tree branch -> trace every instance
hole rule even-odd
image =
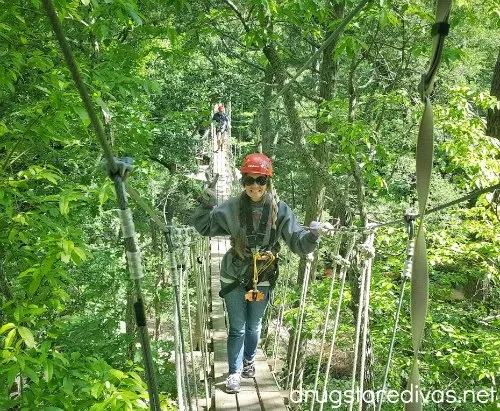
[[[228,4],[230,8],[231,8],[242,24],[244,28],[247,33],[250,32],[250,28],[242,15],[239,11],[235,4],[230,0],[224,0],[226,4]]]

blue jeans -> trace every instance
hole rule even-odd
[[[241,372],[243,365],[243,358],[246,360],[251,360],[255,357],[260,336],[262,321],[269,299],[269,286],[258,286],[258,289],[265,294],[264,299],[258,302],[249,302],[245,300],[245,291],[242,287],[238,287],[224,296],[229,323],[229,333],[227,343],[227,351],[228,357],[229,373]]]

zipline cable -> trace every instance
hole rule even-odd
[[[135,229],[131,211],[128,207],[124,185],[124,181],[132,169],[132,163],[128,161],[116,161],[106,138],[102,125],[97,116],[73,55],[70,47],[65,37],[56,12],[51,0],[42,0],[47,15],[60,46],[67,64],[98,138],[104,152],[110,177],[114,183],[122,226],[129,271],[134,284],[136,299],[134,306],[137,327],[142,349],[145,372],[151,411],[160,411],[160,401],[156,382],[143,300],[140,280],[143,276],[140,252],[135,237]]]

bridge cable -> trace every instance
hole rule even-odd
[[[365,242],[359,246],[359,253],[364,257],[364,261],[361,276],[361,280],[358,307],[356,329],[356,334],[354,348],[354,355],[351,388],[351,392],[355,392],[357,367],[360,344],[362,350],[360,364],[359,392],[363,392],[365,357],[368,322],[368,314],[371,279],[371,268],[373,259],[375,255],[375,251],[373,247],[375,232],[371,231],[367,236]],[[354,401],[349,402],[349,411],[353,411]],[[361,410],[363,401],[359,401],[359,406]]]
[[[380,411],[384,400],[384,396],[387,386],[387,382],[394,345],[399,322],[400,312],[401,312],[407,280],[411,277],[411,273],[413,261],[415,244],[415,221],[417,214],[410,213],[406,213],[405,217],[407,224],[408,239],[406,252],[407,256],[402,276],[402,281],[397,309],[395,317],[391,341],[389,347],[386,365],[381,389],[382,395],[378,403],[377,411]]]
[[[58,17],[51,0],[42,0],[47,15],[60,46],[67,64],[98,138],[104,152],[110,177],[114,183],[122,226],[129,271],[134,283],[136,298],[134,306],[136,321],[142,349],[145,372],[151,410],[160,411],[160,404],[153,363],[140,281],[143,276],[140,252],[135,237],[135,230],[131,211],[128,205],[124,185],[124,181],[132,169],[131,159],[120,161],[116,160],[107,141],[102,125],[97,116],[73,55],[67,40],[64,35]]]
[[[332,362],[338,328],[340,324],[340,315],[343,301],[347,272],[350,265],[350,260],[356,241],[357,234],[355,233],[349,237],[349,240],[346,246],[346,250],[345,258],[343,258],[339,255],[335,262],[341,266],[340,273],[340,284],[339,295],[333,327],[331,344],[326,369],[322,392],[322,399],[326,394],[331,364]],[[325,401],[320,402],[320,411],[322,411]]]
[[[330,315],[333,297],[333,293],[335,282],[335,274],[337,266],[336,260],[334,260],[332,265],[332,275],[330,279],[330,285],[328,298],[327,309],[324,320],[323,324],[323,328],[319,354],[316,372],[314,382],[313,392],[317,392],[318,383],[321,366],[321,362],[323,355]],[[340,234],[335,237],[332,249],[333,255],[338,256],[340,252],[340,248],[342,244],[343,234]],[[310,411],[314,411],[315,396],[313,396],[310,406]]]

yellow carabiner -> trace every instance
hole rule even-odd
[[[260,301],[264,298],[264,294],[261,291],[257,290],[257,287],[259,271],[257,267],[257,260],[261,257],[259,252],[258,251],[253,253],[253,288],[246,293],[244,298],[248,301]]]

